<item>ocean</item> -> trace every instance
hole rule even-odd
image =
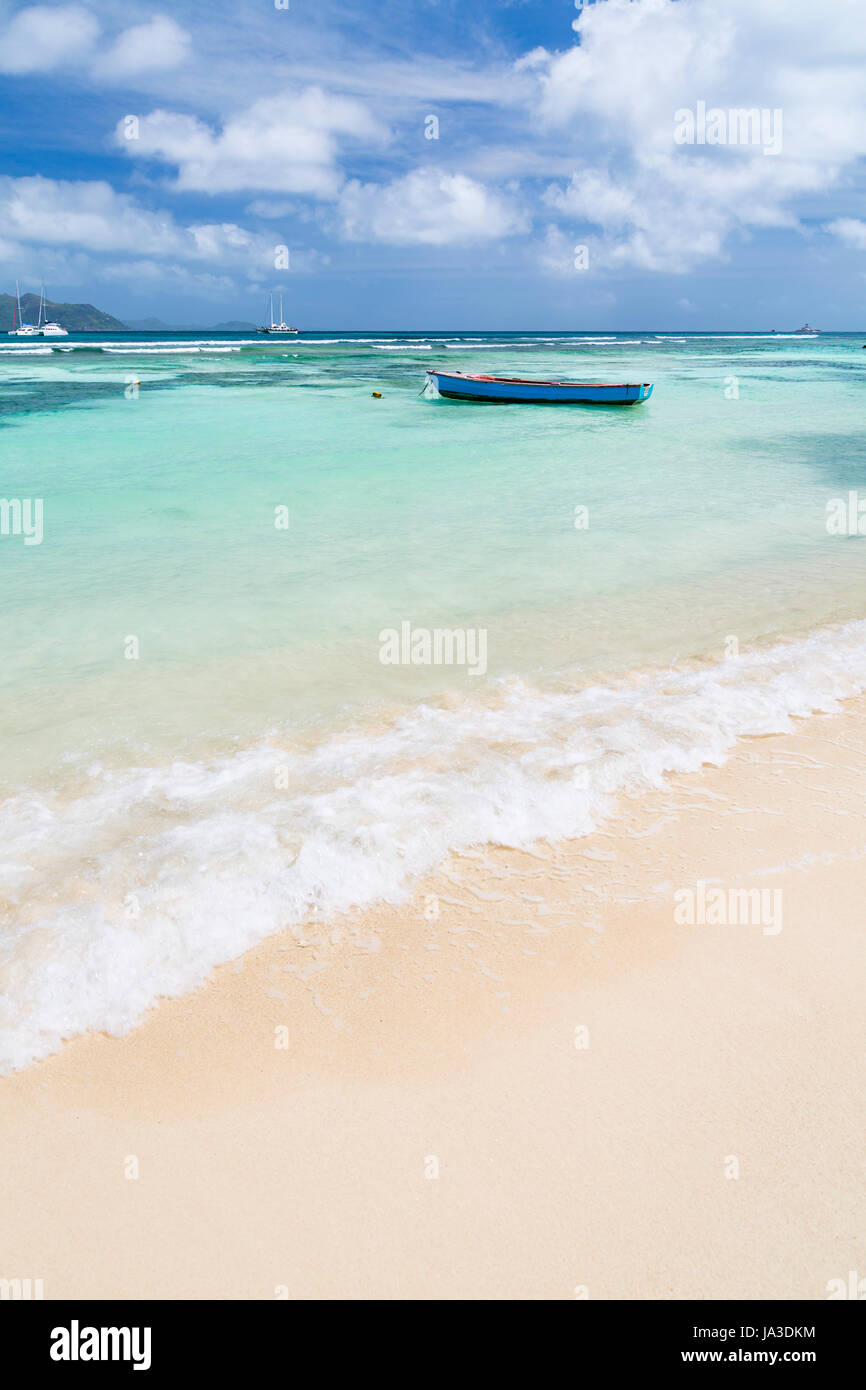
[[[773,732],[866,688],[866,628],[863,599],[866,463],[864,338],[855,335],[369,333],[263,338],[240,334],[105,334],[32,342],[0,337],[0,564],[2,568],[0,1070],[25,1067],[83,1031],[128,1032],[159,997],[185,993],[261,939],[289,927],[301,939],[336,915],[382,901],[399,902],[452,851],[490,842],[518,846],[585,835],[668,774],[723,761],[740,736]],[[652,400],[635,407],[498,406],[428,399],[424,374],[431,365],[505,375],[655,382]]]

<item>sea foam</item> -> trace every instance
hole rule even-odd
[[[663,784],[665,776],[723,762],[739,737],[789,731],[793,717],[837,710],[840,700],[866,690],[866,622],[860,621],[699,669],[646,672],[608,684],[545,692],[520,681],[489,684],[486,693],[456,706],[423,704],[386,723],[332,736],[313,748],[286,748],[278,735],[222,758],[119,771],[94,767],[72,793],[19,794],[0,807],[3,851],[0,880],[9,909],[0,954],[0,1070],[23,1068],[87,1029],[119,1035],[133,1028],[158,997],[182,995],[200,985],[215,967],[286,927],[303,940],[307,925],[378,902],[400,902],[418,878],[436,868],[450,852],[485,843],[527,848],[540,839],[579,838],[615,816],[620,799]]]

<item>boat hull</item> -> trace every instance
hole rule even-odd
[[[652,383],[590,383],[535,381],[467,375],[428,370],[427,379],[440,396],[450,399],[505,403],[586,404],[636,404],[648,399],[653,389]]]

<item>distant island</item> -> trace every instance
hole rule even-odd
[[[44,316],[58,323],[69,332],[178,332],[201,331],[228,332],[256,331],[256,325],[250,322],[234,320],[218,323],[209,327],[200,324],[168,325],[156,317],[124,322],[88,304],[57,303],[46,299],[44,307]],[[15,295],[0,294],[0,333],[7,333],[12,329]],[[21,296],[22,319],[26,322],[36,322],[40,303],[39,295],[28,293]]]
[[[44,308],[45,316],[55,321],[70,332],[99,331],[123,331],[127,325],[89,304],[71,304],[46,301]],[[8,332],[13,328],[14,295],[0,294],[0,332]],[[25,322],[36,322],[39,311],[40,295],[29,293],[21,296],[22,316]]]
[[[144,319],[128,321],[124,327],[133,331],[174,332],[205,331],[256,331],[257,325],[251,322],[234,320],[218,323],[210,326],[199,324],[179,324],[171,325],[153,317]]]
[[[128,321],[123,327],[133,331],[169,331],[169,326],[157,318],[152,317],[139,320]]]

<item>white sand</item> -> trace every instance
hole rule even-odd
[[[864,979],[866,701],[838,716],[804,721],[792,735],[746,741],[735,759],[625,808],[613,833],[526,854],[499,849],[454,861],[408,905],[318,930],[304,949],[286,935],[252,952],[193,997],[163,1004],[128,1038],[78,1038],[53,1058],[0,1083],[0,1171],[4,1177],[0,1277],[43,1278],[46,1297],[273,1298],[280,1288],[292,1298],[573,1298],[580,1287],[592,1298],[825,1298],[827,1281],[866,1267]],[[767,935],[759,925],[681,926],[674,921],[673,893],[700,880],[783,891],[783,930]],[[274,1046],[280,1026],[288,1027],[288,1049]]]

